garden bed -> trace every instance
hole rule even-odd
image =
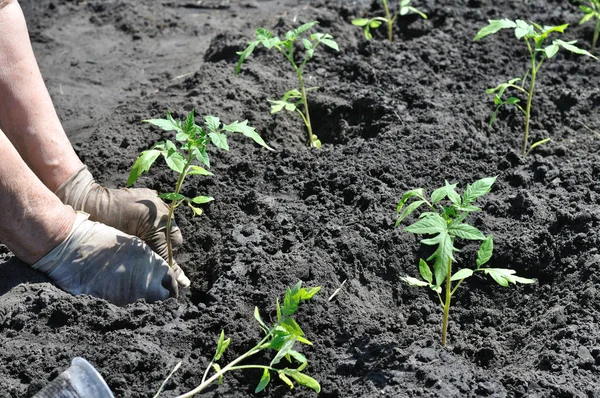
[[[202,216],[176,215],[186,241],[175,256],[193,283],[179,298],[151,305],[140,302],[123,308],[89,297],[71,297],[0,249],[0,396],[31,396],[67,367],[74,356],[83,356],[95,365],[117,397],[151,397],[178,360],[184,362],[161,396],[172,397],[195,388],[212,356],[221,328],[233,340],[224,360],[249,350],[261,335],[252,313],[256,305],[266,319],[274,316],[274,300],[300,279],[308,286],[322,286],[322,292],[300,307],[297,319],[314,346],[302,348],[310,364],[305,372],[321,381],[322,397],[600,397],[600,138],[581,124],[600,131],[600,62],[563,51],[545,65],[538,78],[531,126],[533,139],[553,138],[523,159],[520,155],[523,119],[516,109],[502,110],[493,128],[488,125],[494,103],[484,90],[525,72],[528,50],[507,31],[473,43],[474,34],[492,18],[526,19],[547,25],[570,24],[564,36],[589,49],[593,24],[577,25],[582,13],[567,1],[415,0],[414,5],[428,14],[428,20],[408,15],[395,28],[395,42],[387,43],[383,26],[369,42],[349,20],[357,16],[382,15],[375,2],[342,0],[71,1],[21,0],[40,67],[60,117],[77,151],[100,183],[123,188],[135,156],[165,135],[140,120],[164,116],[167,110],[179,117],[194,109],[197,115],[213,114],[226,122],[247,119],[276,151],[270,153],[242,136],[230,139],[230,152],[212,151],[213,177],[193,178],[183,189],[190,195],[213,195]],[[399,278],[418,275],[418,257],[426,254],[415,236],[394,227],[396,205],[404,191],[421,186],[429,192],[447,180],[462,187],[485,176],[499,176],[491,192],[479,201],[484,210],[469,218],[484,234],[494,234],[495,250],[490,266],[510,268],[538,283],[502,288],[489,278],[471,277],[456,294],[450,316],[448,347],[440,346],[441,309],[433,292],[407,286]],[[312,19],[321,22],[317,30],[333,34],[342,51],[319,50],[306,69],[307,85],[321,88],[309,94],[314,130],[324,144],[322,150],[308,149],[305,129],[297,114],[270,115],[268,101],[297,86],[294,73],[277,54],[257,50],[234,78],[236,55],[262,26],[280,34]],[[204,394],[209,397],[252,397],[260,371],[229,373],[223,385]],[[152,176],[143,176],[136,185],[167,192],[177,177],[159,161]],[[314,391],[298,386],[292,391],[275,379],[261,396],[315,397]],[[456,256],[460,264],[473,265],[477,246],[467,245]],[[327,297],[346,280],[345,286],[331,302]]]

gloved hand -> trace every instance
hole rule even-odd
[[[146,242],[154,252],[166,260],[167,256],[166,232],[166,223],[168,216],[168,206],[157,196],[157,192],[152,190],[143,188],[129,189],[110,189],[102,187],[94,181],[93,177],[86,167],[83,167],[57,189],[56,194],[64,204],[70,205],[74,210],[89,213],[91,221],[97,221],[139,238]],[[175,260],[172,267],[180,287],[188,287],[191,283]],[[181,246],[183,242],[181,232],[173,220],[171,227],[171,242],[173,248]]]
[[[105,299],[119,305],[124,305],[143,298],[150,302],[166,299],[171,296],[177,297],[178,289],[174,274],[166,262],[155,253],[141,239],[126,234],[116,229],[97,222],[89,221],[87,214],[78,212],[75,222],[67,239],[31,267],[48,276],[54,283],[64,290],[75,295],[86,294]]]

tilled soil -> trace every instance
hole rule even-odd
[[[166,135],[140,122],[170,112],[179,117],[194,109],[198,115],[214,114],[226,122],[247,119],[276,151],[268,152],[243,137],[231,137],[230,152],[211,151],[213,177],[191,179],[184,188],[188,195],[207,194],[215,197],[200,218],[181,212],[176,217],[187,241],[175,256],[194,284],[178,298],[152,305],[141,302],[121,308],[97,299],[66,294],[0,248],[0,397],[30,397],[66,368],[74,356],[86,357],[99,370],[117,397],[151,397],[177,361],[184,362],[161,396],[174,397],[198,385],[222,328],[233,339],[224,361],[248,351],[261,335],[252,313],[256,305],[266,318],[274,316],[274,300],[299,279],[309,286],[322,286],[322,292],[300,307],[297,319],[314,346],[302,348],[310,364],[306,372],[321,381],[323,397],[600,397],[600,136],[582,126],[600,132],[600,62],[562,51],[542,68],[538,80],[531,127],[533,139],[553,138],[524,160],[519,156],[524,118],[514,108],[501,111],[493,128],[487,125],[494,105],[484,90],[525,72],[528,50],[507,31],[473,43],[474,34],[492,18],[527,19],[549,25],[570,23],[564,37],[589,49],[593,24],[578,26],[580,11],[568,1],[415,0],[414,5],[430,15],[427,21],[414,16],[400,18],[393,44],[386,41],[381,27],[370,42],[349,21],[356,16],[382,15],[378,2],[341,0],[158,1],[146,0],[21,0],[38,60],[61,119],[77,151],[99,182],[111,187],[123,187],[135,156]],[[420,186],[431,192],[446,180],[464,185],[484,176],[499,176],[492,192],[479,201],[483,209],[469,220],[486,234],[494,234],[495,250],[490,266],[512,268],[522,276],[536,279],[537,284],[503,288],[480,276],[470,278],[456,294],[450,316],[448,347],[440,345],[441,309],[433,292],[404,285],[399,277],[417,274],[418,257],[428,255],[415,236],[394,228],[396,204],[404,191]],[[307,85],[321,87],[309,97],[315,132],[323,142],[322,150],[309,150],[303,124],[295,114],[270,115],[268,102],[296,86],[295,75],[278,54],[257,50],[237,77],[233,76],[237,54],[260,26],[280,34],[312,19],[320,21],[319,30],[334,35],[342,51],[319,50],[306,69]],[[251,397],[261,372],[248,371],[229,374],[222,385],[203,395],[213,397]],[[167,192],[177,179],[161,162],[136,185]],[[291,391],[277,379],[261,396],[313,397],[315,393],[300,386]],[[474,262],[476,246],[467,244],[456,257],[466,267]],[[346,284],[333,301],[326,299],[346,279]]]

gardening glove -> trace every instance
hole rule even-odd
[[[178,289],[174,274],[166,262],[154,252],[140,239],[103,224],[88,220],[88,214],[78,211],[75,222],[67,239],[31,267],[47,275],[58,287],[74,295],[85,294],[105,299],[118,305],[123,305],[134,302],[139,299],[145,299],[150,302],[166,299],[171,296],[177,297]]]
[[[128,189],[110,189],[102,187],[94,181],[95,180],[85,165],[57,189],[56,194],[64,204],[70,205],[77,211],[82,211],[88,213],[91,221],[97,221],[120,230],[126,233],[140,238],[149,245],[151,249],[164,259],[167,259],[166,223],[168,216],[168,207],[158,196],[156,191],[144,188]],[[175,260],[172,267],[180,287],[188,287],[191,283]],[[171,227],[171,242],[173,248],[181,246],[183,242],[181,233],[173,219]]]

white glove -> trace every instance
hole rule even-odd
[[[87,214],[78,212],[75,222],[67,239],[31,267],[48,276],[54,283],[64,290],[75,295],[85,294],[105,299],[119,305],[123,305],[134,302],[139,299],[145,299],[150,302],[166,299],[171,296],[177,297],[178,291],[175,275],[166,262],[150,249],[141,239],[126,234],[116,229],[97,222],[89,221]]]
[[[166,222],[168,215],[168,207],[158,196],[156,191],[144,188],[128,189],[110,189],[102,187],[94,181],[93,175],[84,166],[57,189],[56,194],[64,204],[70,205],[74,210],[89,213],[91,221],[97,221],[129,234],[140,238],[149,245],[151,249],[164,259],[167,259],[166,228]],[[171,227],[171,242],[173,248],[181,246],[183,242],[181,232],[173,220]],[[175,260],[172,267],[180,286],[187,287],[191,284]]]

